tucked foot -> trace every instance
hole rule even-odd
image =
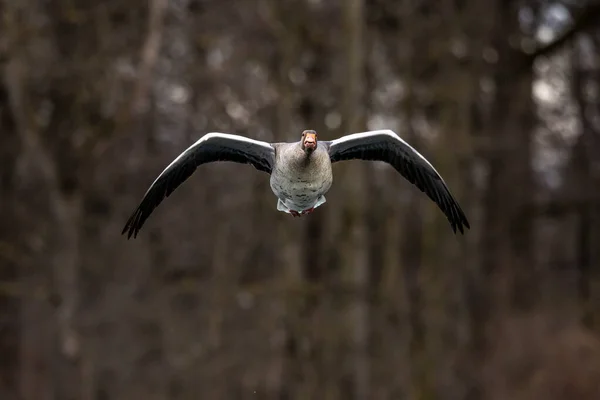
[[[314,207],[312,207],[312,208],[304,210],[301,214],[303,215],[307,215],[312,213],[314,211]]]
[[[301,217],[299,216],[303,215],[298,212],[294,210],[289,210],[291,215],[294,217]]]

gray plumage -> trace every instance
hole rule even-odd
[[[331,163],[327,147],[323,142],[317,142],[317,148],[309,155],[302,149],[301,142],[296,143],[283,143],[273,144],[276,154],[274,168],[271,174],[270,183],[271,188],[278,199],[278,210],[283,211],[293,210],[300,212],[320,205],[325,202],[324,194],[330,189],[333,179]]]
[[[333,184],[332,164],[339,161],[356,159],[386,162],[435,202],[448,219],[454,232],[464,233],[464,227],[470,228],[467,218],[440,175],[424,157],[391,130],[370,131],[346,135],[332,141],[317,141],[316,132],[308,130],[303,132],[300,141],[291,143],[269,143],[237,135],[213,132],[205,135],[187,149],[165,168],[148,189],[139,205],[127,221],[122,233],[136,237],[144,223],[156,207],[193,173],[197,167],[208,162],[225,161],[250,164],[259,170],[270,174],[270,186],[277,199],[277,210],[297,216],[308,214],[326,202],[325,195]]]

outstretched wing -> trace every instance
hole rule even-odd
[[[127,233],[129,238],[133,235],[134,239],[143,225],[154,209],[194,172],[198,166],[211,162],[220,161],[227,161],[251,164],[258,170],[271,173],[275,158],[275,149],[269,143],[231,134],[213,132],[205,135],[188,148],[171,163],[165,169],[152,184],[145,194],[139,205],[128,220],[121,234]]]
[[[416,186],[438,205],[448,219],[455,234],[457,229],[464,234],[463,226],[470,229],[469,222],[458,203],[453,197],[448,187],[440,175],[435,169],[423,156],[391,130],[376,130],[352,134],[327,142],[329,149],[329,154],[332,162],[355,159],[383,161],[393,166],[403,177]]]

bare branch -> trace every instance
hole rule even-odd
[[[148,24],[148,31],[146,39],[141,51],[141,60],[138,73],[138,78],[133,92],[133,96],[131,106],[131,113],[134,114],[140,111],[143,107],[144,100],[145,100],[153,70],[157,60],[162,40],[163,23],[163,18],[167,4],[167,0],[150,0],[150,10]]]
[[[592,27],[597,25],[600,18],[600,3],[596,2],[592,2],[578,12],[574,19],[574,23],[553,41],[546,45],[538,47],[535,51],[525,56],[523,67],[530,68],[537,58],[543,56],[547,56],[554,52],[571,40],[579,33]]]
[[[129,131],[128,127],[134,116],[143,111],[152,76],[160,51],[162,41],[164,24],[163,23],[166,8],[168,4],[168,0],[148,0],[150,9],[148,19],[148,29],[146,37],[141,49],[141,57],[136,81],[132,93],[131,101],[128,107],[124,107],[116,119],[121,132],[125,132]],[[98,143],[93,151],[98,158],[121,138],[122,134],[116,134],[108,140]]]

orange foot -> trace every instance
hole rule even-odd
[[[314,207],[312,207],[312,208],[304,210],[303,212],[302,210],[302,215],[306,215],[310,214],[314,211]]]
[[[294,210],[290,210],[290,214],[294,217],[300,217],[303,215],[298,212]]]

